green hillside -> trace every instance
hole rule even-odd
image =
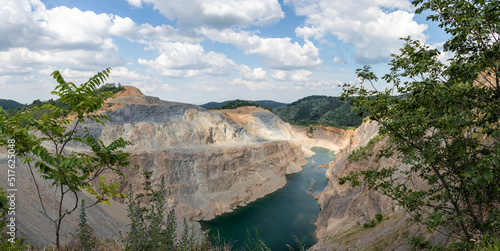
[[[304,98],[285,106],[279,107],[272,109],[273,112],[286,122],[298,125],[305,125],[318,124],[337,127],[358,127],[362,122],[362,118],[358,118],[354,113],[351,113],[351,107],[348,101],[340,101],[338,97],[322,96],[315,95]]]
[[[224,105],[217,108],[218,109],[235,109],[239,107],[248,106],[252,106],[261,107],[261,105],[255,102],[251,101],[242,100],[236,99],[236,100],[228,102],[228,103]]]
[[[2,109],[6,110],[15,109],[24,106],[24,105],[16,101],[8,99],[0,99],[0,107],[1,105]]]
[[[63,101],[58,99],[54,100],[55,99],[50,99],[46,101],[41,101],[39,99],[35,100],[30,104],[28,105],[22,105],[17,107],[13,109],[11,109],[11,113],[12,115],[18,113],[28,110],[31,108],[35,107],[39,107],[39,108],[46,104],[49,104],[59,108],[65,109],[66,110],[70,109],[69,105],[64,102]],[[113,83],[109,83],[102,86],[98,89],[94,91],[94,94],[96,94],[107,91],[112,91],[110,92],[116,93],[124,89],[121,85],[121,84],[116,85]],[[44,109],[39,109],[38,112],[34,114],[35,118],[39,118],[45,111]]]
[[[286,103],[283,103],[270,100],[260,100],[256,101],[251,101],[258,104],[262,107],[267,108],[274,108],[286,105]],[[230,102],[235,101],[237,100],[231,100],[233,101],[215,102],[211,102],[201,105],[200,106],[206,109],[215,109],[223,106],[229,103]]]

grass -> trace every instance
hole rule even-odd
[[[377,135],[370,139],[367,145],[366,145],[359,148],[354,151],[348,156],[348,160],[351,162],[355,162],[359,161],[363,159],[368,159],[368,157],[372,156],[373,152],[373,149],[374,145],[385,137],[385,135]]]

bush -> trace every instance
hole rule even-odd
[[[364,223],[363,226],[365,228],[372,228],[376,226],[376,224],[375,220],[371,220],[371,221]]]
[[[184,219],[184,231],[180,240],[177,240],[176,230],[177,226],[175,212],[173,209],[169,212],[166,221],[164,219],[164,214],[166,211],[165,204],[164,179],[162,178],[160,185],[157,189],[153,189],[150,180],[153,172],[144,171],[143,173],[145,180],[144,187],[145,193],[140,193],[135,196],[132,193],[132,187],[129,185],[128,206],[128,216],[131,221],[131,228],[125,239],[125,246],[126,250],[194,250],[199,249],[197,246],[197,241],[194,235],[194,231],[189,229],[187,222]],[[140,202],[145,202],[146,206],[142,206]],[[200,245],[207,245],[205,242]]]
[[[87,217],[85,204],[83,199],[82,199],[80,211],[79,222],[78,227],[79,225],[79,230],[78,235],[79,243],[82,249],[87,251],[88,250],[95,250],[96,246],[96,239],[91,230],[89,225],[87,223]]]

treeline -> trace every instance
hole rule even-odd
[[[357,117],[356,114],[352,113],[352,108],[348,101],[340,101],[339,97],[335,97],[314,95],[296,101],[288,105],[272,109],[273,114],[274,113],[286,122],[297,125],[323,125],[343,128],[348,127],[358,127],[363,122],[363,118]]]
[[[225,109],[235,109],[239,107],[248,106],[262,107],[260,104],[252,101],[242,100],[236,99],[236,100],[228,102],[228,103],[219,107],[215,108],[216,109],[220,110]]]
[[[24,105],[16,101],[8,99],[0,99],[0,107],[5,110],[11,110],[24,106]]]
[[[38,118],[46,111],[41,107],[47,104],[51,105],[64,110],[69,110],[70,108],[68,104],[59,99],[51,99],[44,101],[37,99],[32,102],[31,104],[27,105],[23,105],[21,104],[14,107],[12,106],[3,106],[6,100],[1,100],[0,106],[4,109],[6,113],[10,116],[26,111],[32,108],[39,108],[38,112],[35,114],[35,118]],[[94,91],[94,95],[104,92],[108,92],[117,93],[125,88],[119,83],[117,86],[115,83],[109,83],[102,86]],[[18,102],[12,101],[16,103]]]
[[[286,105],[286,103],[283,103],[270,100],[259,100],[255,101],[235,100],[229,100],[231,101],[217,102],[211,102],[201,105],[200,106],[206,109],[233,109],[231,108],[222,108],[222,106],[224,106],[228,104],[229,103],[233,103],[233,105],[235,101],[239,101],[241,104],[241,101],[257,103],[258,104],[262,107],[266,109],[270,109]]]

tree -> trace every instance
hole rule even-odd
[[[411,167],[403,171],[396,166],[350,174],[340,180],[342,184],[348,180],[356,184],[361,177],[372,187],[391,197],[408,210],[416,221],[424,224],[430,232],[441,229],[465,246],[482,237],[500,236],[500,42],[500,1],[468,0],[415,0],[411,3],[417,8],[417,14],[430,9],[434,14],[427,19],[440,22],[440,26],[452,36],[444,45],[444,51],[453,55],[446,63],[439,61],[442,52],[407,37],[399,55],[392,55],[391,72],[381,78],[394,86],[381,91],[364,88],[363,83],[373,83],[379,79],[367,66],[357,70],[358,77],[362,79],[362,86],[344,84],[343,98],[351,98],[351,103],[359,115],[366,113],[380,124],[379,134],[389,136],[390,144],[380,153],[380,157],[395,157]],[[412,184],[418,178],[424,185],[420,187]],[[401,94],[403,98],[395,97],[394,94]]]
[[[0,146],[6,147],[10,142],[15,141],[15,149],[18,156],[30,169],[32,176],[44,214],[55,224],[56,239],[55,244],[60,247],[59,231],[64,217],[76,210],[79,202],[79,192],[85,190],[95,196],[96,200],[91,206],[101,202],[108,204],[112,197],[121,195],[118,191],[118,184],[109,184],[101,174],[109,170],[122,176],[120,169],[131,165],[128,160],[129,154],[120,150],[130,143],[120,138],[106,146],[101,140],[97,139],[81,126],[86,122],[94,122],[104,125],[104,121],[109,120],[105,115],[98,114],[97,110],[103,105],[104,101],[112,96],[112,92],[102,92],[95,94],[94,92],[108,76],[111,69],[107,68],[92,77],[85,83],[78,86],[71,82],[66,82],[58,71],[53,71],[52,76],[58,84],[52,94],[59,95],[59,99],[67,105],[68,110],[48,104],[44,105],[40,108],[36,107],[10,117],[0,110]],[[58,204],[55,209],[57,213],[57,217],[51,217],[48,213],[34,171],[38,171],[41,178],[51,181],[58,194]],[[85,152],[77,152],[67,148],[72,142],[82,145],[89,150]],[[72,195],[75,202],[74,207],[64,208],[63,201]],[[38,118],[34,118],[40,109],[44,109],[44,113]]]

